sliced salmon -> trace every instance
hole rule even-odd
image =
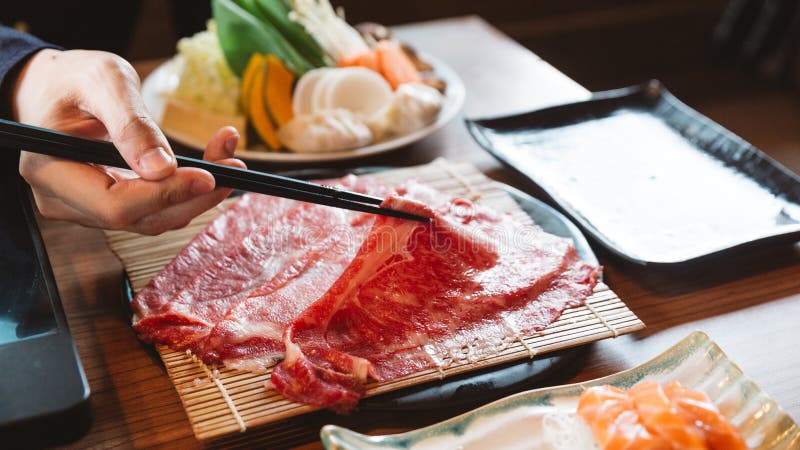
[[[626,391],[610,386],[597,386],[586,390],[580,397],[577,412],[589,425],[601,449],[606,450],[745,450],[747,447],[738,431],[717,409],[705,393],[688,389],[675,381],[663,386],[655,382],[645,381]]]

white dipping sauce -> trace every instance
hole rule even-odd
[[[560,128],[525,134],[493,134],[494,144],[513,164],[533,178],[555,197],[565,201],[625,253],[646,260],[661,262],[680,261],[771,234],[781,227],[797,228],[800,221],[800,205],[778,198],[759,184],[694,146],[663,122],[645,113],[629,110],[609,117]]]

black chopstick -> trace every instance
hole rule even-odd
[[[212,174],[219,186],[277,196],[306,202],[424,222],[429,222],[428,218],[377,206],[384,200],[380,198],[282,176],[222,165],[198,159],[181,156],[176,156],[179,167],[193,167],[206,170]],[[0,119],[0,145],[8,147],[14,147],[24,150],[77,161],[124,168],[130,168],[111,142],[83,138],[55,131]]]

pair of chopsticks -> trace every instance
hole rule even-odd
[[[231,167],[189,157],[176,156],[178,166],[204,169],[213,175],[218,186],[253,192],[346,209],[424,222],[429,222],[428,218],[378,206],[383,202],[381,198],[267,173]],[[12,121],[0,119],[0,147],[12,147],[27,151],[78,161],[128,169],[131,169],[111,142],[83,138],[47,129],[40,128]]]

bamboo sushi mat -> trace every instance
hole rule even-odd
[[[265,389],[265,381],[269,380],[270,373],[254,373],[206,365],[191,355],[159,345],[157,350],[179,395],[196,437],[201,440],[214,439],[312,411],[317,408],[289,401],[274,391]],[[499,351],[493,356],[475,361],[468,360],[455,361],[447,367],[419,372],[399,379],[369,385],[365,396],[372,396],[466,372],[534,356],[632,332],[644,328],[643,324],[612,290],[601,282],[583,306],[566,310],[560,318],[544,330],[532,336],[513,336],[498,345]],[[488,178],[472,166],[440,159],[425,165],[382,172],[371,176],[389,185],[397,185],[410,178],[426,182],[439,190],[470,199],[502,211],[510,211],[520,220],[531,222],[529,218],[510,197]],[[130,279],[133,289],[137,292],[220,212],[221,208],[211,210],[197,217],[189,226],[154,237],[116,231],[106,232],[108,246],[120,259]]]

